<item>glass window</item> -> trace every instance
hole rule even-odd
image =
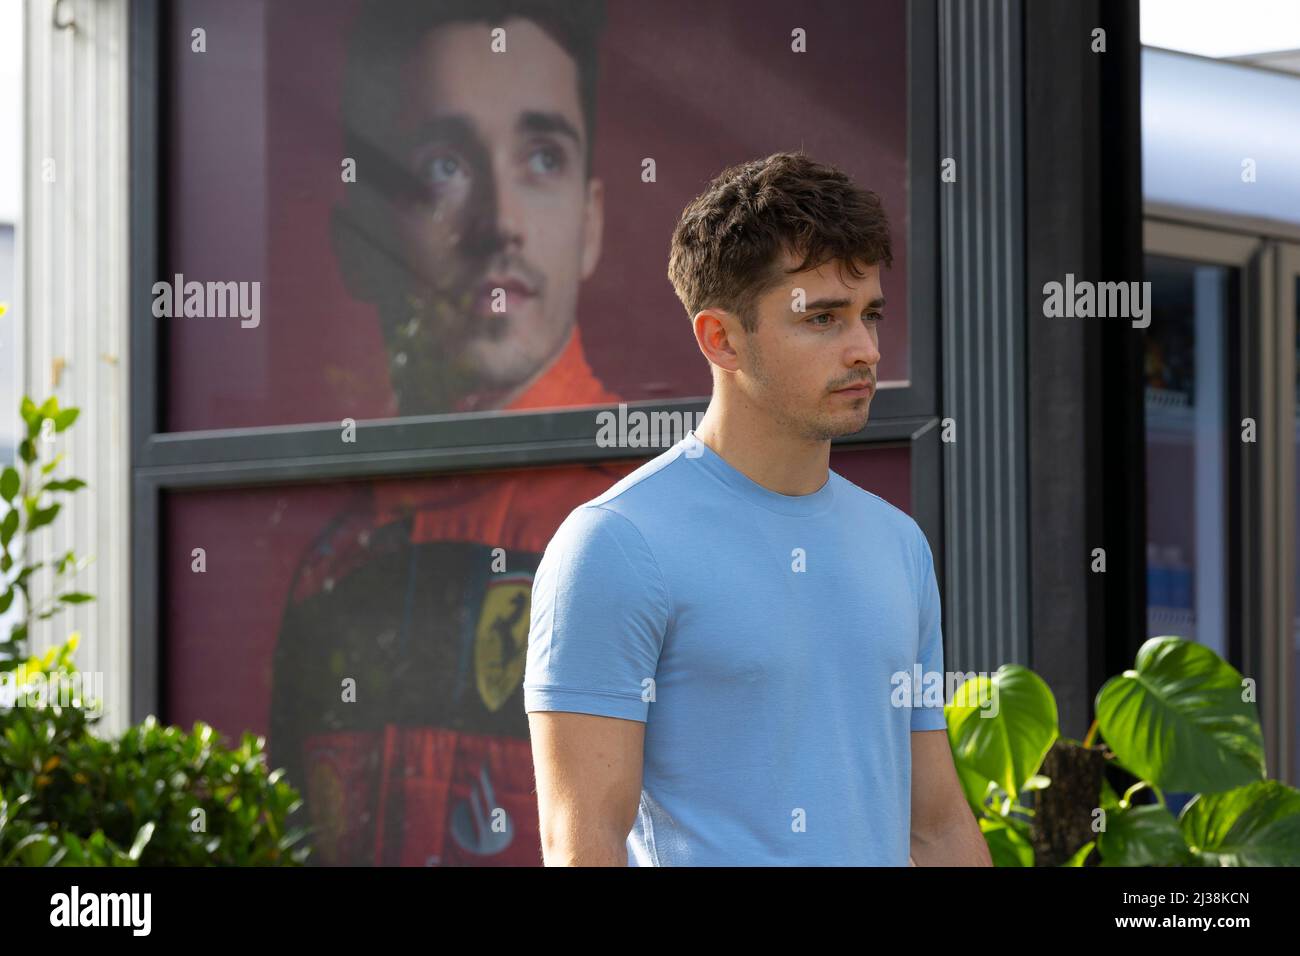
[[[1157,256],[1146,257],[1146,277],[1151,283],[1152,321],[1145,333],[1147,510],[1148,636],[1172,634],[1196,640],[1230,659],[1226,638],[1228,562],[1226,503],[1228,430],[1226,421],[1228,366],[1224,355],[1237,326],[1238,269]]]
[[[881,329],[881,385],[907,381],[906,7],[902,0],[802,8],[792,20],[788,3],[765,0],[738,5],[575,0],[563,21],[508,20],[505,51],[494,50],[485,25],[445,20],[446,5],[429,0],[363,4],[350,0],[178,0],[165,5],[164,58],[162,273],[154,291],[163,373],[163,429],[169,431],[571,406],[708,396],[710,375],[665,272],[672,229],[685,204],[727,165],[801,146],[880,194],[894,225],[894,265],[882,278],[890,316]],[[799,52],[793,28],[805,31],[808,52]]]

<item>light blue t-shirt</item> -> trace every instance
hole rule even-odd
[[[692,433],[568,515],[546,549],[533,581],[529,641],[523,686],[525,711],[567,711],[642,721],[646,724],[641,801],[627,844],[629,865],[909,865],[912,731],[944,729],[940,603],[929,544],[913,518],[832,471],[819,491],[798,497],[777,493],[749,479]],[[938,684],[940,692],[922,695],[916,666]]]

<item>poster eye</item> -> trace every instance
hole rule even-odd
[[[438,156],[429,160],[424,167],[425,176],[428,181],[435,184],[449,181],[459,171],[459,161],[453,156]]]
[[[561,151],[555,147],[550,145],[541,147],[532,152],[529,158],[530,165],[535,173],[546,174],[557,172],[564,168],[564,157]]]

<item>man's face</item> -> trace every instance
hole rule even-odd
[[[857,432],[865,426],[876,384],[876,371],[880,358],[877,325],[884,305],[878,265],[858,264],[864,278],[855,278],[840,262],[829,262],[815,269],[790,275],[757,301],[757,330],[751,334],[741,333],[739,384],[749,399],[802,439],[825,440]],[[804,309],[797,312],[795,290],[803,290]],[[786,254],[784,268],[793,268],[802,260]],[[866,390],[847,392],[838,390],[868,382]]]
[[[506,52],[493,52],[487,23],[455,23],[433,30],[419,42],[402,75],[403,104],[398,121],[399,160],[421,185],[424,199],[395,210],[402,253],[412,278],[411,319],[400,324],[392,350],[419,363],[394,380],[403,383],[405,412],[434,411],[471,392],[492,393],[484,405],[501,405],[540,374],[556,356],[574,322],[579,283],[591,274],[598,260],[602,221],[601,183],[586,178],[585,157],[587,137],[573,59],[533,21],[513,19],[504,22]]]

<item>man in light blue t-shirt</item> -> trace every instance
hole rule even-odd
[[[831,438],[863,429],[874,390],[883,304],[878,270],[891,262],[888,222],[876,196],[801,153],[783,153],[726,170],[685,210],[673,236],[669,275],[713,371],[715,393],[702,422],[676,444],[567,516],[546,549],[533,583],[529,643],[523,688],[532,739],[544,859],[551,865],[908,865],[990,865],[988,850],[958,784],[946,735],[942,695],[924,691],[945,686],[939,597],[929,543],[911,517],[828,469]]]

